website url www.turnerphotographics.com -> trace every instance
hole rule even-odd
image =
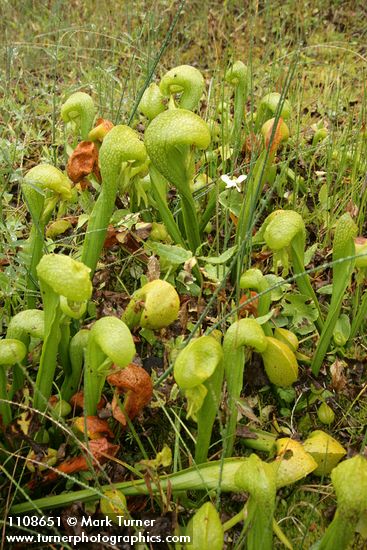
[[[138,544],[169,543],[179,543],[190,544],[192,537],[188,535],[166,535],[162,536],[158,534],[150,535],[149,528],[153,527],[156,520],[149,520],[127,519],[126,516],[116,516],[115,522],[112,522],[110,518],[96,519],[89,517],[78,518],[70,515],[66,520],[67,525],[71,527],[79,526],[80,528],[97,527],[106,528],[115,526],[122,527],[131,527],[137,529],[134,534],[124,535],[95,533],[89,534],[83,531],[79,534],[72,535],[56,534],[46,534],[35,532],[39,528],[52,528],[56,529],[63,526],[63,522],[59,516],[34,516],[11,516],[7,518],[8,527],[27,531],[27,534],[8,534],[5,536],[7,543],[46,544],[67,544],[73,547],[77,547],[81,544],[102,543],[106,543],[113,546],[120,543]]]

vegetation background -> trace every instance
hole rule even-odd
[[[359,227],[359,234],[367,235],[366,211],[367,162],[366,143],[361,145],[360,136],[366,129],[367,5],[364,0],[325,0],[203,1],[61,0],[48,1],[26,0],[0,0],[1,65],[0,70],[0,228],[2,235],[0,246],[0,330],[6,326],[10,317],[22,307],[21,262],[17,255],[17,243],[27,232],[26,212],[18,193],[18,182],[24,172],[41,161],[51,162],[63,169],[65,165],[64,132],[59,114],[61,104],[71,93],[80,90],[90,93],[96,101],[100,115],[117,123],[127,123],[135,110],[140,93],[151,74],[158,77],[173,66],[187,63],[203,71],[209,90],[222,80],[228,63],[239,58],[250,67],[252,76],[252,103],[270,91],[281,92],[289,69],[294,71],[287,96],[292,105],[293,164],[302,172],[308,192],[297,205],[307,202],[308,212],[307,226],[312,227],[326,258],[330,244],[330,229],[340,214],[347,210],[353,213]],[[277,514],[288,537],[297,543],[299,548],[307,548],[319,534],[332,503],[330,485],[302,486],[280,496]],[[367,403],[355,377],[356,386],[339,404],[339,435],[349,438],[352,447],[361,448],[363,436],[353,440],[352,434],[360,434],[367,422]],[[311,126],[322,120],[331,135],[330,145],[313,157],[305,144],[312,133]],[[366,359],[366,344],[363,338],[354,352],[354,360],[365,369]],[[341,157],[336,170],[332,155],[335,150]],[[324,196],[319,195],[321,184],[326,184]],[[206,110],[210,111],[213,107],[209,101]]]

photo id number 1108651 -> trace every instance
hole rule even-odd
[[[25,515],[23,516],[8,516],[8,522],[9,526],[14,527],[62,527],[61,517],[55,516],[49,516]]]

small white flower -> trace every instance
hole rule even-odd
[[[226,184],[226,189],[235,188],[236,188],[238,192],[242,192],[242,183],[247,179],[247,175],[240,175],[239,177],[231,178],[226,174],[225,174],[221,176],[221,180]]]

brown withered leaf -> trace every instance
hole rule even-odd
[[[120,406],[120,401],[117,392],[116,392],[113,397],[111,405],[112,409],[112,414],[115,420],[116,420],[125,428],[127,425],[126,417]]]
[[[274,153],[277,150],[282,138],[282,133],[281,128],[284,123],[283,119],[280,116],[274,133],[272,142],[270,146],[270,154]],[[265,146],[268,147],[270,142],[271,137],[273,132],[273,125],[274,127],[275,119],[272,124],[267,128],[267,132],[265,138]]]
[[[10,260],[7,258],[3,258],[1,259],[0,260],[0,266],[6,266],[10,265]]]
[[[257,296],[257,292],[253,291],[250,291],[250,293],[244,293],[242,297],[240,299],[240,305],[244,304],[239,311],[239,315],[241,318],[246,316],[245,313],[247,312],[251,314],[255,317],[257,317],[258,313],[258,305],[259,301],[258,298],[253,297]],[[246,304],[245,303],[246,301],[250,299],[251,298],[255,298],[250,302]]]
[[[80,192],[84,191],[88,188],[91,187],[91,182],[86,178],[82,178],[76,185],[76,189]]]
[[[331,380],[331,385],[334,390],[339,392],[344,389],[347,384],[347,380],[344,375],[343,371],[346,366],[346,362],[336,359],[334,363],[330,366]]]
[[[237,409],[239,414],[243,417],[245,417],[249,419],[249,420],[258,424],[261,424],[260,419],[257,417],[252,408],[248,403],[248,401],[244,399],[240,399],[237,403]]]
[[[105,438],[101,438],[99,439],[93,440],[89,442],[89,447],[90,451],[95,459],[101,462],[105,462],[104,461],[114,457],[117,453],[120,447],[117,445],[112,444]]]
[[[253,259],[260,262],[266,260],[270,257],[271,257],[272,253],[271,251],[267,251],[263,250],[258,253],[256,253],[252,255]]]
[[[262,145],[262,142],[259,136],[258,138],[252,131],[246,138],[243,143],[242,148],[242,153],[247,161],[249,162],[251,160],[251,156],[255,153],[255,155],[257,155],[261,149]]]
[[[230,213],[230,217],[235,226],[236,228],[238,224],[238,219],[231,211]]]
[[[116,233],[116,237],[118,242],[126,248],[129,253],[135,253],[141,249],[141,243],[133,232],[124,228],[120,228]]]
[[[157,257],[153,255],[152,254],[149,258],[147,268],[147,275],[148,281],[152,281],[160,278],[160,265],[159,261]]]
[[[116,387],[116,394],[112,402],[112,412],[115,419],[125,427],[127,423],[125,415],[132,419],[136,417],[139,413],[151,400],[153,392],[153,385],[150,376],[143,368],[131,363],[126,367],[111,374],[106,379],[111,385]],[[122,393],[125,393],[124,404],[124,412],[120,409],[118,395]]]
[[[56,469],[60,472],[69,474],[74,473],[79,471],[83,471],[88,469],[87,459],[83,456],[76,456],[61,463]],[[52,477],[56,478],[57,476],[56,472],[52,472],[52,474],[48,475],[48,478]]]
[[[135,231],[134,231],[137,238],[141,240],[145,240],[150,236],[152,229],[152,223],[140,223],[138,227],[135,227]]]
[[[178,316],[179,323],[180,321],[181,328],[185,330],[189,321],[188,304],[187,300],[182,300]]]
[[[109,224],[107,230],[106,236],[105,238],[104,245],[103,245],[105,249],[109,249],[117,245],[118,244],[117,235],[117,231],[112,224]]]
[[[238,425],[236,429],[236,434],[239,438],[240,437],[248,439],[254,439],[254,440],[258,439],[258,435],[253,431],[248,428],[247,426],[243,425]]]
[[[98,148],[95,143],[88,141],[82,141],[77,146],[68,160],[67,169],[67,173],[70,179],[75,183],[82,181],[87,176],[93,172],[99,182],[101,179],[98,164]]]
[[[357,217],[359,213],[359,209],[357,205],[351,200],[347,203],[346,211],[350,214],[352,218],[356,218]]]
[[[72,396],[69,402],[72,407],[75,408],[83,409],[84,407],[84,391],[80,391],[78,392]],[[106,401],[103,395],[97,405],[97,410],[101,410],[106,404]]]
[[[144,253],[140,238],[137,237],[137,233],[122,227],[123,228],[115,228],[111,223],[108,227],[107,234],[104,244],[104,248],[108,249],[118,245],[126,252],[133,255],[138,258],[145,263],[149,262],[148,261],[148,256]]]
[[[84,435],[86,427],[87,431],[87,435],[89,439],[94,440],[99,439],[104,437],[113,439],[114,435],[105,419],[101,419],[97,416],[88,416],[86,417],[78,417],[73,420],[73,427]]]
[[[52,395],[49,399],[48,401],[50,406],[53,407],[55,407],[59,401],[59,397],[56,395]]]
[[[79,455],[63,462],[54,469],[58,471],[49,471],[44,478],[45,483],[46,482],[54,481],[58,477],[58,473],[72,474],[81,471],[88,471],[90,467],[90,463],[85,455]],[[116,455],[120,446],[111,444],[106,438],[100,438],[89,442],[89,449],[93,459],[92,464],[95,466],[102,464]]]

